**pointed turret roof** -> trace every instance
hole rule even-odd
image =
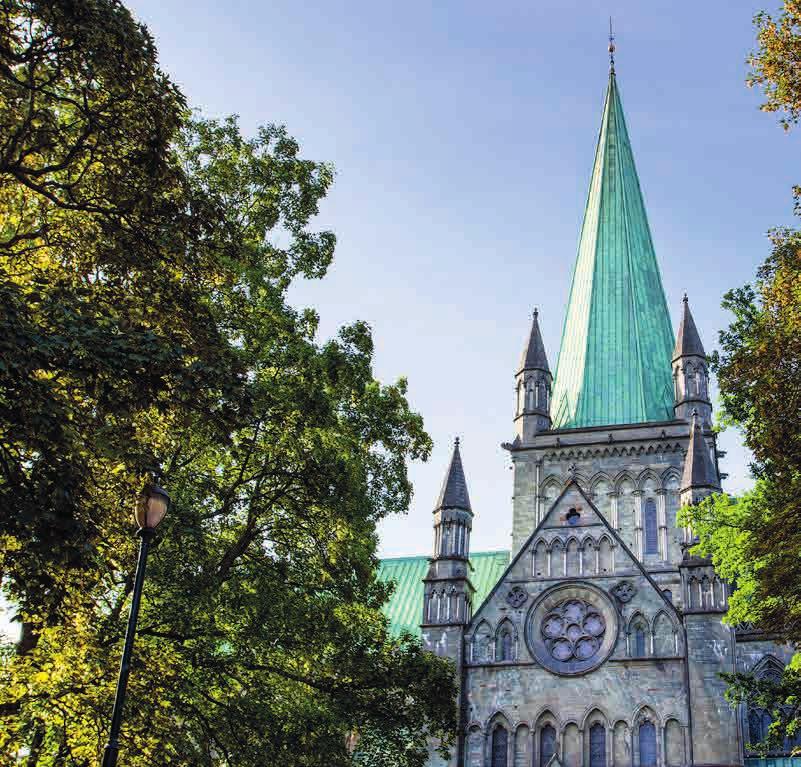
[[[673,390],[671,376],[672,327],[627,130],[614,69],[610,75],[561,344],[552,400],[552,414],[554,429],[665,420],[673,418]]]
[[[470,504],[466,482],[459,449],[459,437],[454,440],[454,446],[451,461],[434,511],[446,508],[457,508],[472,512]]]
[[[547,357],[538,322],[538,311],[536,308],[532,315],[532,324],[528,340],[522,354],[518,372],[537,369],[550,372]]]
[[[698,356],[705,357],[705,351],[690,310],[687,294],[683,298],[683,313],[679,328],[673,355],[673,361],[684,356]]]
[[[720,486],[716,468],[713,461],[707,444],[703,434],[703,428],[696,410],[693,410],[689,446],[685,458],[681,486],[682,491],[694,488],[713,488],[717,490]]]

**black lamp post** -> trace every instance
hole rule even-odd
[[[137,534],[140,538],[140,546],[131,604],[119,674],[108,743],[105,747],[101,767],[116,767],[119,748],[119,735],[130,667],[130,663],[140,604],[149,546],[155,534],[155,530],[166,514],[169,503],[169,497],[165,490],[155,485],[147,485],[137,501],[135,516],[139,528]]]

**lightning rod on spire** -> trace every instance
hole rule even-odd
[[[614,40],[616,40],[613,33],[612,18],[610,15],[609,20],[609,43],[608,50],[610,58],[610,73],[613,74],[615,73],[615,65],[614,54],[616,49]]]

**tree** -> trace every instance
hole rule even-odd
[[[801,642],[801,579],[797,565],[801,548],[801,289],[801,232],[784,228],[770,233],[772,252],[757,273],[756,283],[726,293],[723,306],[733,313],[733,322],[720,336],[720,350],[712,359],[721,390],[724,423],[739,426],[754,457],[752,468],[756,481],[754,489],[737,500],[720,494],[687,511],[687,518],[699,538],[698,552],[710,556],[721,575],[737,586],[730,600],[727,621],[732,624],[750,624],[778,640],[798,647]],[[781,124],[789,130],[801,116],[801,2],[785,0],[783,13],[776,19],[764,12],[756,16],[759,49],[751,58],[750,84],[762,87],[766,97],[763,110],[782,113]],[[773,721],[768,738],[759,746],[763,749],[780,748],[787,737],[794,741],[801,733],[801,673],[801,657],[796,655],[781,680],[759,680],[748,674],[728,675],[730,700],[768,711]],[[795,188],[797,214],[801,188]]]
[[[324,345],[316,343],[317,315],[289,307],[285,293],[295,277],[322,278],[333,256],[335,236],[309,228],[334,175],[329,165],[306,160],[284,128],[269,125],[248,141],[234,121],[189,120],[179,93],[157,67],[153,42],[118,2],[3,3],[0,119],[19,137],[15,162],[1,164],[0,494],[5,512],[0,519],[0,573],[25,629],[19,647],[0,658],[0,761],[41,765],[96,765],[111,705],[135,553],[129,507],[143,480],[156,472],[174,500],[150,562],[123,731],[126,763],[133,765],[350,765],[349,734],[377,736],[396,765],[422,765],[421,745],[430,735],[447,741],[455,728],[455,681],[449,664],[425,652],[413,637],[392,638],[380,609],[390,592],[376,577],[376,522],[407,508],[411,493],[405,462],[429,456],[430,440],[406,399],[406,381],[384,386],[372,377],[372,337],[366,323],[354,323]]]

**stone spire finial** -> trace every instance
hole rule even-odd
[[[461,509],[472,513],[465,477],[460,454],[460,440],[458,436],[454,439],[454,446],[450,464],[448,469],[434,511],[449,508]]]
[[[532,323],[528,339],[523,351],[519,367],[519,371],[530,370],[541,370],[550,373],[547,357],[538,322],[538,309],[535,307],[532,313]]]
[[[682,318],[679,327],[673,354],[674,361],[681,357],[694,356],[705,358],[705,353],[702,342],[689,307],[689,302],[686,292],[683,298]]]

